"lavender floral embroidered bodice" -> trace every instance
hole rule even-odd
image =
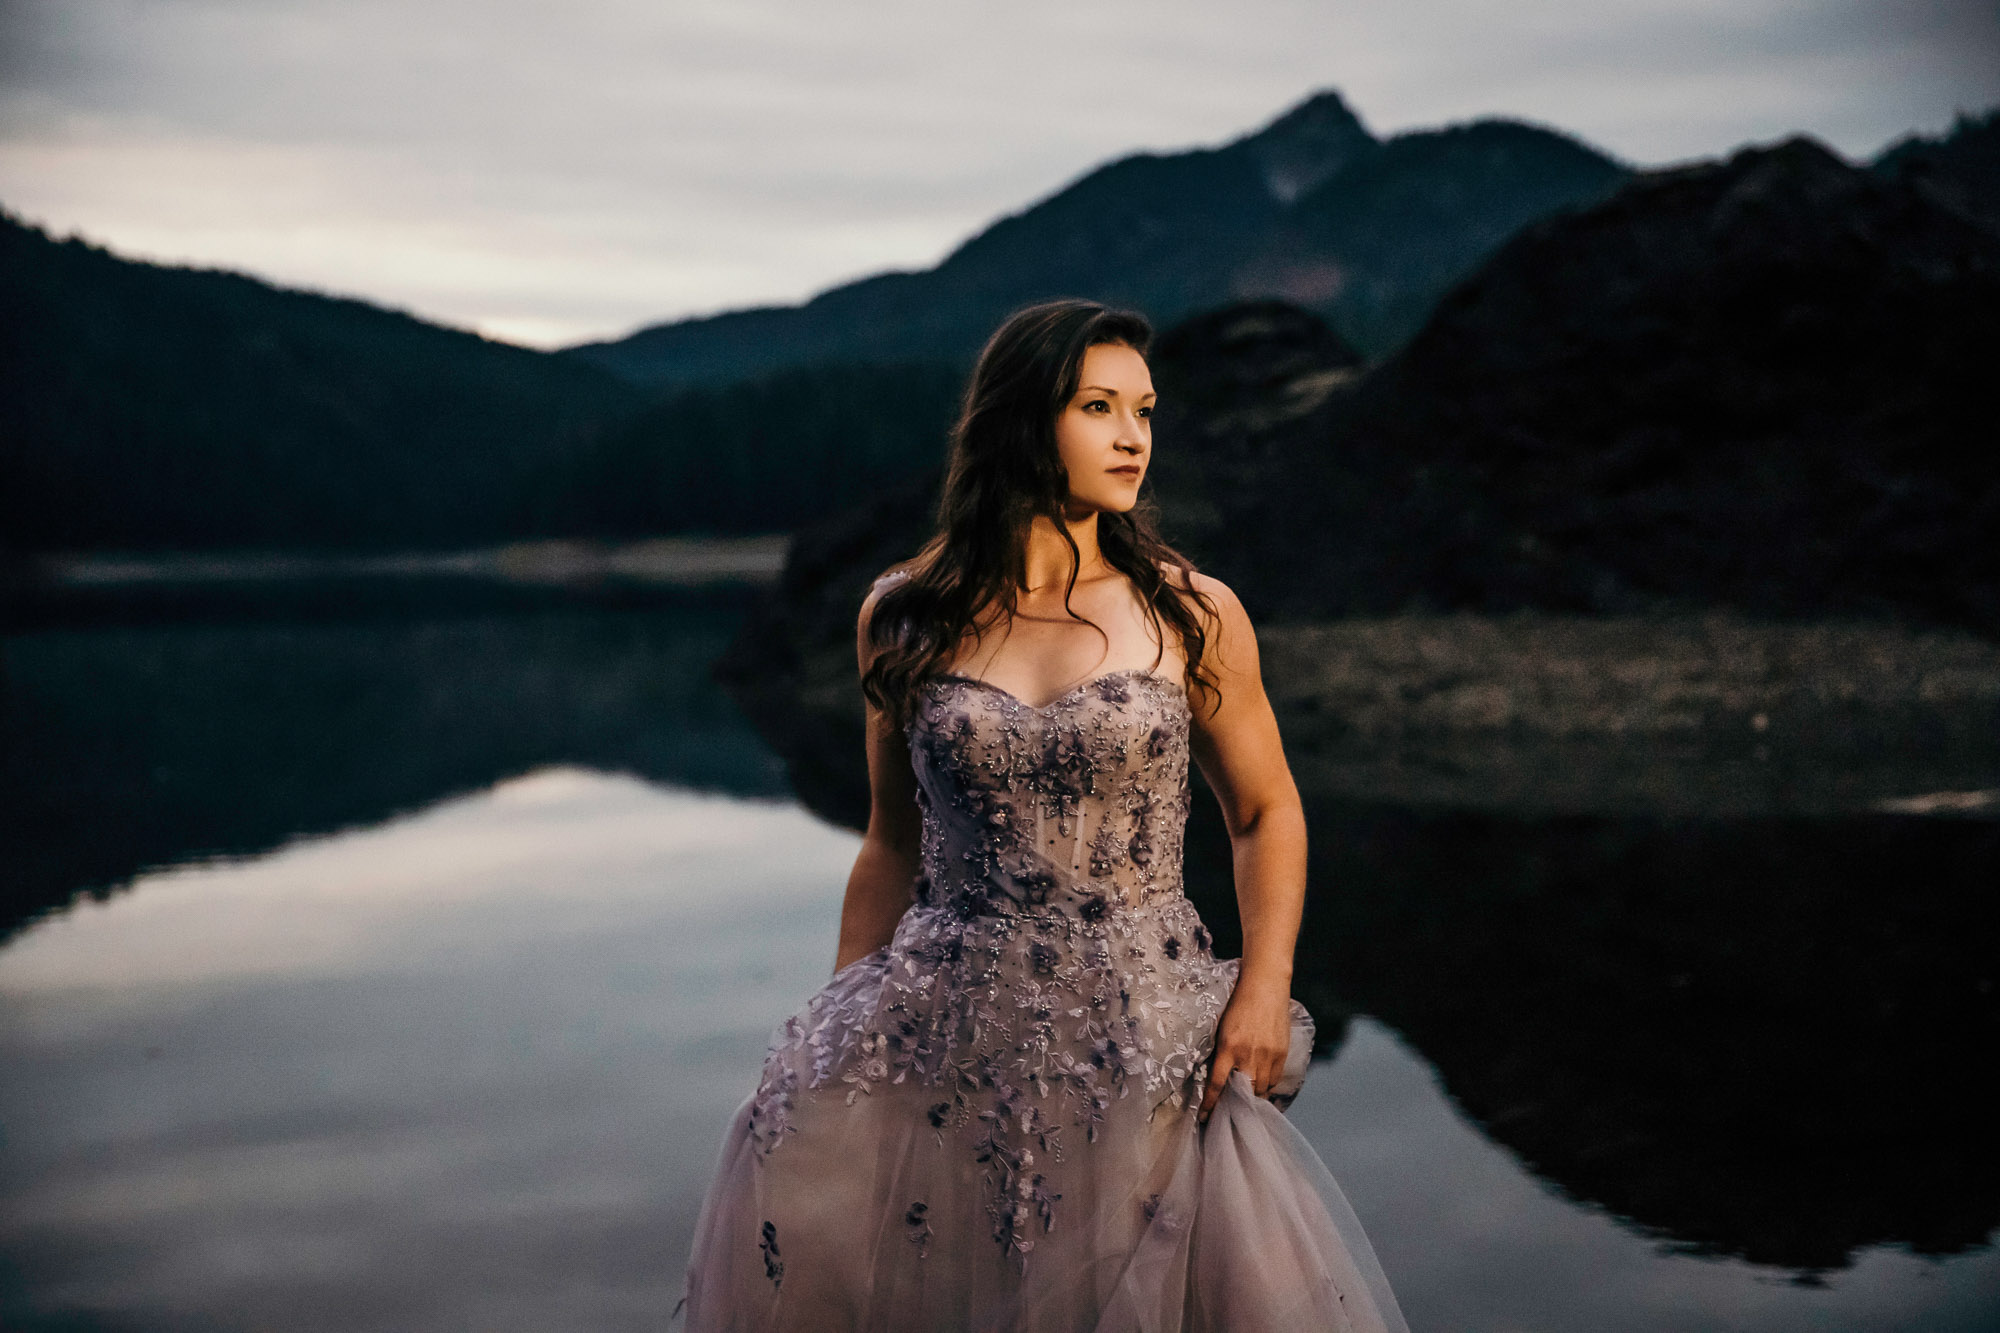
[[[1099,922],[1115,906],[1137,907],[1181,893],[1182,840],[1188,809],[1188,708],[1183,685],[1151,671],[1132,669],[1098,675],[1041,707],[1032,707],[1000,688],[955,674],[936,678],[908,732],[923,821],[922,866],[916,901],[965,916],[1054,913]]]
[[[1213,957],[1210,935],[1181,889],[1191,714],[1179,681],[1136,668],[1103,674],[1036,708],[985,682],[947,674],[928,681],[906,731],[922,817],[920,874],[890,943],[840,970],[774,1035],[757,1088],[736,1115],[703,1210],[686,1282],[690,1329],[890,1328],[1095,1329],[1399,1329],[1393,1299],[1325,1167],[1279,1113],[1236,1074],[1204,1135],[1194,1123],[1220,1016],[1234,988],[1239,963]],[[1312,1022],[1295,1002],[1288,1067],[1271,1100],[1283,1104],[1300,1087],[1310,1055]]]

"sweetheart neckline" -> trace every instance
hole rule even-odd
[[[986,680],[953,672],[939,672],[932,678],[938,680],[953,680],[979,687],[999,695],[1025,709],[1040,714],[1046,714],[1062,703],[1093,686],[1107,680],[1123,676],[1146,676],[1176,689],[1185,695],[1185,686],[1180,680],[1148,668],[1132,667],[1113,670],[1088,678],[1041,705],[1029,704],[1005,688]]]

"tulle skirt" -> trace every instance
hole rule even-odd
[[[1043,1103],[1064,1093],[1029,1081],[1016,1099],[972,1098],[973,1112],[949,1113],[936,1078],[840,1079],[840,1066],[874,1058],[882,1039],[852,1038],[892,1008],[910,1031],[910,994],[948,992],[926,968],[922,924],[906,920],[895,943],[840,973],[773,1040],[759,1089],[733,1114],[701,1213],[687,1273],[683,1308],[689,1333],[773,1333],[777,1330],[992,1330],[996,1333],[1180,1333],[1184,1331],[1407,1330],[1363,1231],[1322,1160],[1272,1101],[1256,1097],[1242,1072],[1232,1074],[1207,1124],[1197,1122],[1201,1062],[1164,1098],[1138,1081],[1097,1105],[1088,1134],[1023,1135]],[[1233,988],[1238,962],[1212,959],[1204,948],[1176,974],[1177,995],[1194,985],[1209,1003],[1158,1008],[1202,1016],[1195,1043],[1204,1062],[1215,1010]],[[1309,1064],[1312,1024],[1297,1004],[1286,1076],[1274,1091],[1287,1103]],[[834,1048],[807,1039],[838,1013],[850,1039]],[[1009,1002],[1007,958],[984,974],[987,993]],[[1134,919],[1123,928],[1141,937],[1174,928],[1173,923]],[[773,1126],[773,1088],[782,1088],[783,1125]],[[915,993],[894,978],[925,977]],[[1138,977],[1120,988],[1128,1005]]]

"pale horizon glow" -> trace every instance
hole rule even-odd
[[[77,234],[130,257],[245,271],[283,285],[354,297],[539,347],[619,335],[646,324],[756,305],[797,302],[844,280],[932,266],[968,237],[1120,155],[1218,144],[1258,128],[1314,92],[1335,88],[1378,135],[1499,115],[1558,127],[1635,164],[1656,166],[1807,132],[1854,159],[2000,103],[2000,10],[1985,0],[1548,0],[1533,6],[1426,0],[1393,7],[1309,0],[1256,0],[1227,10],[1186,0],[1104,0],[1086,8],[1029,0],[1004,8],[906,0],[799,7],[754,0],[556,6],[545,0],[292,0],[271,6],[221,0],[0,0],[0,207],[59,235]]]

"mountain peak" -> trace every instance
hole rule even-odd
[[[1339,171],[1378,143],[1336,90],[1328,89],[1309,97],[1255,133],[1237,142],[1256,159],[1271,195],[1286,204]]]
[[[1909,136],[1884,151],[1874,164],[1875,171],[1884,177],[1908,182],[1990,229],[2000,229],[2000,108],[1993,108],[1976,117],[1960,114],[1948,134],[1937,138]]]

